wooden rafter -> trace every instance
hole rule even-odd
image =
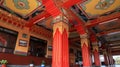
[[[33,25],[41,20],[42,20],[51,16],[47,11],[45,11],[41,14],[38,14],[38,15],[30,19],[26,25],[28,27],[34,26]]]
[[[75,1],[71,0],[69,0],[62,5],[62,6],[68,8],[78,3],[82,3],[84,1],[82,0],[73,0]]]
[[[98,25],[100,23],[102,23],[113,19],[120,18],[120,12],[114,14],[110,14],[112,15],[98,17],[97,19],[90,21],[85,24],[86,25],[84,26],[91,27]]]
[[[109,44],[118,44],[119,43],[120,45],[120,40],[115,40],[117,41],[108,41]]]
[[[120,32],[120,29],[111,29],[113,30],[105,31],[101,32],[96,34],[96,36],[101,36],[111,33],[116,32]]]
[[[69,39],[69,43],[70,42],[80,41],[80,37],[76,37],[78,38],[73,38]]]

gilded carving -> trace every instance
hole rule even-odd
[[[62,34],[65,29],[67,30],[65,31],[68,31],[68,24],[63,22],[57,22],[59,23],[55,23],[53,26],[53,31],[54,29],[53,36],[58,28],[61,34]],[[69,33],[67,33],[67,34],[68,34]]]
[[[64,16],[62,15],[57,16],[54,20],[53,31],[54,29],[53,36],[55,32],[58,28],[60,32],[62,34],[65,29],[67,30],[65,31],[68,31],[68,26],[67,22],[68,24],[68,19]],[[69,33],[67,33],[67,34],[68,34]]]
[[[88,48],[89,42],[88,38],[81,38],[81,47],[83,47],[83,45],[86,45]]]

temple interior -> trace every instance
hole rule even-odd
[[[32,63],[37,67],[44,65],[47,67],[91,67],[95,66],[99,67],[101,66],[116,67],[113,65],[119,65],[120,63],[120,0],[0,0],[0,63],[2,59],[3,60],[7,60],[7,66],[15,67],[15,65],[21,65],[20,67],[22,67],[22,65],[28,65]],[[114,56],[119,56],[115,58]],[[2,62],[0,65],[2,66]],[[34,66],[29,66],[32,67]]]

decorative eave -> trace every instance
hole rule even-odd
[[[11,14],[8,13],[8,12],[1,10],[0,11],[0,20],[6,22],[4,23],[10,24],[18,28],[23,29],[24,29],[24,28],[26,24],[27,22],[28,24],[28,22]],[[35,34],[42,35],[47,38],[51,38],[52,36],[52,32],[49,31],[41,27],[34,25],[30,28],[30,32],[37,33]]]

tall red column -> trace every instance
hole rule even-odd
[[[91,67],[92,63],[91,65],[91,58],[90,51],[89,46],[90,48],[89,44],[88,35],[85,28],[82,24],[79,24],[75,25],[75,27],[76,28],[78,33],[80,34],[81,42],[81,46],[82,54],[83,66],[86,67]]]
[[[99,51],[98,43],[96,37],[94,33],[92,35],[91,33],[90,39],[92,43],[93,51],[94,58],[95,66],[100,66],[100,62]]]
[[[53,47],[52,62],[52,67],[69,67],[69,53],[68,38],[68,26],[67,21],[68,23],[67,18],[64,18],[66,17],[61,15],[57,17],[56,17],[54,21],[53,30]]]
[[[81,36],[80,34],[81,40],[81,44],[82,52],[83,64],[84,67],[90,67],[91,65],[91,58],[89,48],[89,42],[87,34],[82,34]]]
[[[105,65],[109,65],[109,62],[107,54],[106,49],[103,49],[103,52]]]
[[[93,46],[93,50],[94,58],[95,66],[100,66],[101,64],[100,65],[100,60],[99,53],[98,46],[97,42],[93,42],[92,44]]]
[[[109,64],[112,65],[114,64],[113,58],[111,53],[111,49],[109,45],[108,50],[108,56]]]

